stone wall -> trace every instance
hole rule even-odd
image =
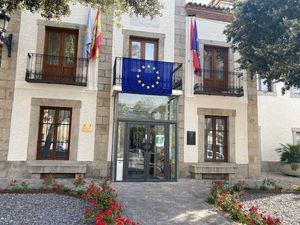
[[[248,161],[249,159],[248,168],[249,178],[256,178],[260,177],[261,173],[261,155],[259,147],[259,137],[258,116],[257,93],[257,80],[255,76],[252,79],[250,73],[248,73],[247,76],[247,89],[248,103],[247,107],[248,121]]]
[[[185,45],[186,41],[185,36],[186,32],[185,29],[186,25],[185,14],[186,16],[185,9],[185,0],[176,0],[175,13],[175,52],[174,61],[178,63],[182,63],[183,65],[182,72],[183,70],[183,75],[182,79],[183,85],[183,92],[184,94],[184,89],[185,83],[184,85],[185,57],[185,51],[186,53]],[[187,170],[188,171],[187,167],[184,162],[184,106],[184,96],[180,96],[178,104],[178,157],[179,177],[184,177],[188,176]]]
[[[12,107],[13,103],[14,89],[16,70],[17,58],[17,54],[19,34],[20,26],[21,12],[17,12],[12,15],[8,27],[7,34],[13,34],[12,54],[10,59],[7,56],[7,50],[6,46],[3,46],[2,59],[0,70],[0,178],[6,176],[5,172],[6,170],[1,166],[5,167],[6,164],[1,162],[6,161],[8,152],[9,144],[9,140],[11,117]]]
[[[105,176],[109,175],[110,162],[107,162],[108,145],[109,137],[109,128],[110,104],[111,87],[112,79],[112,45],[113,31],[112,18],[108,17],[103,17],[102,24],[102,44],[100,52],[99,64],[98,73],[98,87],[97,100],[96,123],[96,131],[95,144],[94,161],[93,165],[91,169],[92,176]]]

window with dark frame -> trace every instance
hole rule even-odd
[[[154,60],[158,60],[158,40],[156,39],[152,39],[137,37],[130,37],[129,50],[129,57],[139,59]]]
[[[72,113],[72,109],[70,108],[51,107],[43,106],[41,109],[40,113],[39,130],[37,148],[37,160],[69,160],[70,143],[71,127]]]
[[[211,46],[204,46],[204,66],[203,70],[204,78],[204,87],[210,88],[213,87],[226,88],[228,85],[228,48],[223,47]]]
[[[218,162],[227,162],[228,158],[228,133],[227,122],[228,118],[227,117],[217,116],[205,116],[205,161]]]
[[[44,49],[43,69],[44,75],[44,79],[52,80],[73,81],[75,80],[76,70],[78,43],[78,30],[60,28],[52,27],[46,27],[46,31]]]

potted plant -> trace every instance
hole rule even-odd
[[[280,154],[281,168],[281,172],[287,175],[300,177],[300,144],[296,145],[292,145],[288,144],[284,145],[285,144],[281,144],[281,147],[275,150]]]

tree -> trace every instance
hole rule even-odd
[[[162,5],[159,0],[76,0],[76,2],[86,5],[91,5],[91,7],[95,8],[99,7],[104,13],[111,12],[112,8],[117,15],[126,12],[132,15],[150,16],[151,18],[159,14],[162,7]],[[56,19],[70,14],[70,9],[69,4],[74,4],[74,0],[0,0],[0,10],[9,13],[19,9],[24,9],[28,10],[32,12],[40,12],[42,16],[48,19],[56,18]]]
[[[239,62],[241,69],[247,69],[252,75],[259,74],[261,78],[266,79],[266,82],[283,82],[284,86],[282,90],[283,93],[293,87],[300,88],[300,0],[236,0],[234,5],[233,12],[235,19],[226,29],[227,41],[232,43],[233,48],[239,52],[240,56]]]

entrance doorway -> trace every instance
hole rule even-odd
[[[113,155],[114,161],[112,167],[114,181],[176,181],[177,175],[177,98],[170,96],[137,95],[133,94],[119,93],[116,97],[116,105],[115,114],[116,118],[114,126],[113,149]]]
[[[168,149],[167,134],[167,129],[166,125],[158,124],[129,123],[127,127],[127,144],[125,152],[125,179],[130,180],[162,180],[167,179],[168,169],[167,163],[168,161],[168,151],[165,150]]]
[[[137,122],[127,122],[119,122],[119,132],[118,143],[123,143],[124,148],[119,148],[117,152],[124,151],[123,153],[118,153],[116,170],[116,181],[160,181],[175,180],[175,167],[176,125],[167,123]]]

